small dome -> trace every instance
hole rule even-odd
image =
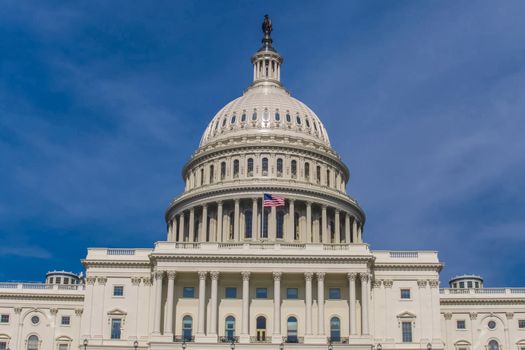
[[[282,87],[276,84],[258,84],[252,86],[240,97],[230,102],[217,113],[208,126],[203,135],[200,143],[201,147],[215,141],[227,139],[231,137],[240,136],[274,135],[294,137],[316,142],[331,147],[326,130],[320,120],[314,112],[302,102],[294,98]]]

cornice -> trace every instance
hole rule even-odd
[[[373,265],[374,270],[379,271],[432,271],[439,272],[443,269],[443,264],[439,263],[419,263],[415,262],[413,263],[377,263]]]
[[[0,295],[0,300],[8,299],[23,300],[36,300],[59,301],[84,301],[84,294],[43,294],[45,293],[40,294],[35,292],[29,293],[4,292],[3,292]]]
[[[509,298],[495,298],[497,297],[479,299],[475,298],[470,298],[466,299],[460,298],[444,298],[440,297],[440,305],[447,305],[445,306],[452,305],[525,305],[525,297],[521,298],[515,298],[517,297]]]
[[[109,266],[117,268],[148,268],[152,266],[150,260],[142,260],[138,261],[130,260],[92,260],[84,259],[80,261],[84,267],[87,268],[91,266],[101,266],[99,265]]]

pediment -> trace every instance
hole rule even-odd
[[[406,311],[402,313],[397,315],[397,318],[416,318],[416,315],[410,312]]]
[[[127,312],[124,311],[117,308],[116,308],[109,311],[108,310],[108,315],[120,316],[124,316],[127,315]]]

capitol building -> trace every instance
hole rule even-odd
[[[331,145],[329,136],[320,118],[304,103],[294,98],[281,81],[283,58],[273,45],[271,20],[264,18],[262,46],[251,57],[253,81],[242,94],[219,110],[204,131],[199,146],[182,170],[185,191],[170,202],[165,212],[166,240],[155,242],[152,248],[90,248],[82,262],[86,275],[57,271],[49,272],[44,283],[0,283],[0,350],[90,350],[137,349],[167,350],[250,349],[407,350],[411,349],[482,350],[525,350],[525,289],[484,288],[482,277],[471,275],[459,276],[451,280],[446,288],[439,280],[443,265],[435,251],[374,251],[367,243],[365,210],[346,191],[350,176],[349,169]]]

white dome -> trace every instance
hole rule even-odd
[[[215,141],[222,140],[237,136],[278,135],[305,139],[330,147],[329,139],[325,128],[314,112],[302,102],[294,98],[282,87],[275,84],[258,84],[251,87],[240,97],[230,102],[217,113],[204,132],[200,143],[201,147]]]

